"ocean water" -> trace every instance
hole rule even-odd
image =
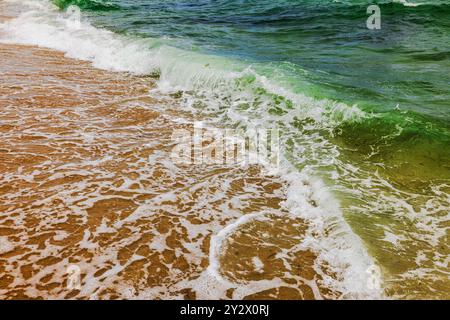
[[[450,292],[450,215],[450,2],[442,0],[404,1],[327,0],[265,1],[153,1],[37,0],[21,1],[24,13],[1,27],[3,42],[34,44],[65,52],[69,57],[91,61],[96,68],[149,76],[158,84],[151,94],[175,96],[181,109],[201,118],[212,125],[246,129],[255,126],[280,128],[282,145],[281,178],[287,185],[286,207],[291,214],[300,216],[314,226],[310,231],[311,239],[304,245],[318,254],[324,264],[331,264],[338,275],[330,286],[352,297],[449,298]],[[220,255],[220,241],[251,218],[260,219],[258,212],[243,217],[213,237],[210,258]],[[367,7],[375,2],[381,9],[381,30],[366,29]],[[71,26],[68,10],[72,4],[81,8],[81,26]],[[218,258],[211,262],[209,270],[220,278],[220,263]],[[367,285],[366,278],[374,274],[381,283],[381,287]]]

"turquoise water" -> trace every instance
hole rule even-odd
[[[183,78],[197,81],[194,104],[235,125],[240,125],[242,121],[231,117],[237,114],[253,119],[264,119],[263,123],[276,123],[283,128],[283,141],[287,144],[286,156],[299,171],[307,169],[322,177],[340,201],[346,220],[366,245],[369,252],[383,269],[386,294],[406,298],[448,298],[450,293],[449,243],[450,117],[450,3],[446,1],[327,1],[309,0],[287,1],[119,1],[68,1],[56,0],[56,4],[63,10],[72,4],[78,5],[89,20],[96,26],[130,38],[149,39],[147,49],[156,51],[165,47],[165,61],[156,72],[164,79],[171,71],[172,79]],[[381,30],[366,29],[367,6],[376,2],[381,8]],[[219,72],[243,72],[231,81],[217,81]],[[140,68],[145,70],[147,61],[142,59]]]

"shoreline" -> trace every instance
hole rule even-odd
[[[171,131],[178,126],[151,106],[163,103],[148,96],[149,79],[91,68],[89,63],[65,58],[63,53],[31,46],[0,44],[1,61],[9,61],[2,68],[3,80],[0,87],[1,131],[3,140],[0,145],[3,180],[0,184],[0,204],[3,213],[0,218],[0,234],[2,242],[10,244],[0,254],[0,295],[8,299],[37,298],[177,298],[268,298],[311,299],[316,296],[307,284],[281,280],[283,265],[272,245],[258,249],[264,272],[254,272],[251,263],[254,253],[246,247],[249,239],[234,238],[233,250],[225,253],[226,261],[241,260],[245,268],[236,270],[236,264],[222,266],[228,271],[247,274],[238,281],[262,281],[266,278],[281,279],[273,282],[249,285],[246,294],[243,285],[228,286],[213,279],[195,280],[207,276],[209,237],[240,215],[261,210],[281,211],[279,196],[282,184],[260,176],[257,168],[242,170],[228,168],[205,170],[201,168],[185,168],[185,173],[175,172],[157,161],[150,166],[146,159],[164,159],[168,151]],[[226,175],[234,185],[220,202],[213,197],[204,204],[214,207],[195,213],[196,202],[192,202],[199,190],[191,176],[195,176],[195,181],[209,181],[204,197],[215,196],[212,190],[221,184],[220,177]],[[231,206],[231,199],[247,186],[258,187],[247,204],[227,215],[220,214],[220,206]],[[290,241],[287,247],[296,246],[302,221],[292,221],[292,226],[277,225],[277,232],[285,233],[280,242]],[[67,267],[74,264],[80,267],[83,282],[88,288],[80,290],[67,290]],[[310,269],[302,267],[301,276],[311,281],[319,276],[313,271],[314,253],[306,251],[295,258],[296,263],[311,265]],[[215,286],[217,291],[203,296],[196,286]],[[172,193],[177,200],[158,200],[157,194]],[[274,227],[258,223],[260,236]],[[188,230],[195,226],[197,232]],[[245,256],[235,256],[241,251]],[[158,234],[165,243],[156,238]]]

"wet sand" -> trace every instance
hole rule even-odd
[[[336,298],[340,294],[321,287],[321,278],[314,269],[316,255],[299,247],[307,227],[301,220],[283,216],[284,186],[275,178],[262,175],[258,167],[243,168],[223,165],[207,166],[201,165],[175,166],[169,161],[173,143],[171,136],[175,128],[193,129],[173,120],[181,115],[176,110],[176,98],[151,96],[148,92],[153,86],[154,79],[93,69],[88,63],[67,58],[61,53],[35,47],[1,44],[0,49],[0,130],[2,138],[0,142],[0,297],[10,299],[66,298],[99,299],[144,298],[154,299],[199,298],[243,299],[248,298],[295,299]],[[219,278],[206,270],[210,264],[210,238],[244,215],[266,213],[262,219],[250,220],[234,230],[221,244],[224,248],[219,257]],[[74,264],[80,270],[81,286],[75,289],[67,287],[68,267]]]

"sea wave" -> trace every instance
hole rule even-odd
[[[30,7],[17,18],[7,22],[0,27],[3,34],[2,42],[38,45],[65,52],[68,57],[91,61],[94,67],[137,74],[153,75],[158,78],[157,93],[183,92],[181,105],[193,112],[200,109],[203,114],[215,115],[213,122],[244,128],[255,126],[271,126],[277,116],[276,123],[300,125],[304,127],[302,141],[303,155],[312,159],[313,165],[302,168],[293,166],[288,155],[282,159],[280,175],[286,183],[286,199],[284,206],[292,215],[301,217],[309,222],[310,227],[305,245],[316,251],[322,266],[326,266],[336,277],[332,278],[323,274],[326,284],[331,288],[344,293],[342,297],[377,298],[384,296],[381,289],[367,287],[367,281],[373,275],[366,271],[375,263],[344,219],[339,204],[319,177],[315,176],[314,169],[331,163],[338,152],[334,146],[317,134],[317,130],[330,130],[344,121],[358,121],[368,116],[358,108],[329,100],[318,100],[293,92],[265,76],[258,73],[257,68],[236,60],[186,51],[172,47],[163,39],[140,38],[120,35],[93,26],[83,18],[80,25],[71,24],[66,14],[56,10],[55,6],[46,1],[32,1],[24,3]],[[214,259],[220,240],[220,232],[212,243],[212,266],[217,269]],[[284,128],[283,140],[287,145],[292,138],[292,130]]]

